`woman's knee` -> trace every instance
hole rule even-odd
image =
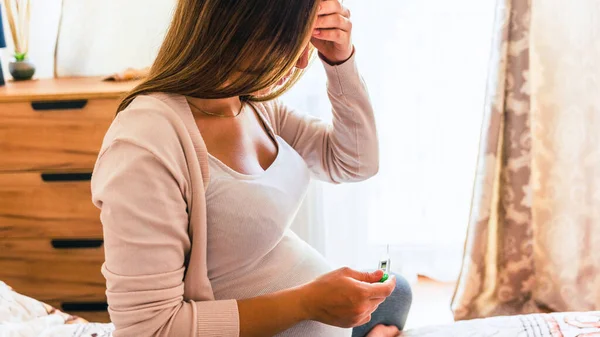
[[[392,273],[396,279],[396,285],[394,290],[390,296],[383,302],[381,304],[377,310],[380,314],[384,315],[386,321],[388,321],[401,329],[404,327],[412,302],[412,291],[410,285],[406,279],[400,275]]]
[[[410,307],[412,300],[412,291],[411,287],[409,283],[405,278],[398,274],[392,273],[396,279],[396,285],[394,290],[390,297],[402,303],[406,306]]]

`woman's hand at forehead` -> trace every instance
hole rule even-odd
[[[350,20],[350,12],[347,8],[343,6],[339,0],[320,0],[320,7],[318,11],[318,17],[312,35],[311,42],[325,60],[332,64],[341,64],[352,56],[353,51],[353,47],[351,39],[352,24]]]

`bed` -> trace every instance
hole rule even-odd
[[[458,322],[448,325],[429,327],[406,331],[401,336],[406,337],[514,337],[600,337],[600,312],[587,312],[585,313],[567,313],[539,314],[491,318]],[[44,303],[18,293],[13,290],[6,284],[0,281],[0,337],[110,337],[114,328],[112,324],[91,323],[81,318],[64,313]]]
[[[428,327],[403,332],[402,337],[506,337],[600,337],[600,312],[572,312],[570,313],[535,314],[526,315],[497,317],[457,322],[449,325]]]

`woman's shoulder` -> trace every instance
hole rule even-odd
[[[178,148],[181,152],[181,139],[189,132],[182,117],[181,104],[176,96],[162,93],[155,93],[147,95],[141,95],[135,98],[127,108],[119,112],[113,121],[104,138],[100,154],[116,142],[127,142],[154,153],[174,153]]]

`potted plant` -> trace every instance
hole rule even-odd
[[[16,80],[27,80],[32,78],[35,72],[35,66],[28,59],[30,15],[30,0],[4,0],[8,22],[10,27],[11,33],[15,48],[14,61],[9,63],[9,70],[12,76]]]

